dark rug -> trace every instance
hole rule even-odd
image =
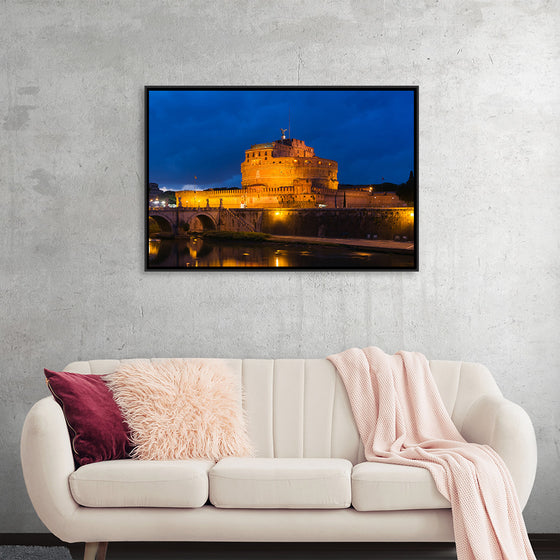
[[[46,547],[48,546],[19,546],[8,545],[4,546],[0,546],[0,560],[73,560],[67,548],[58,546]]]

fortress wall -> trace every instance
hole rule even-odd
[[[239,208],[244,199],[241,189],[232,189],[221,191],[178,191],[176,194],[177,205],[183,207],[206,207],[207,205],[211,207],[219,207],[221,203],[223,207]]]
[[[338,184],[337,179],[338,165],[335,161],[314,158],[307,163],[302,159],[290,157],[285,159],[274,158],[273,160],[267,160],[261,159],[245,161],[241,164],[242,180],[242,186],[244,187],[262,183],[272,187],[292,185],[295,180],[302,179],[309,179],[316,183],[332,188],[336,188]]]
[[[352,210],[313,209],[303,209],[267,210],[263,211],[262,228],[263,232],[279,235],[306,236],[331,238],[382,239],[393,239],[397,236],[401,238],[405,237],[410,240],[414,240],[414,216],[412,210],[407,208],[359,209]]]
[[[176,195],[177,205],[181,207],[188,207],[203,208],[208,206],[212,207],[241,208],[243,203],[249,208],[315,208],[320,205],[324,205],[329,208],[363,208],[395,206],[407,206],[393,193],[376,193],[372,196],[366,191],[345,191],[330,189],[312,189],[310,184],[305,185],[306,181],[296,181],[296,187],[255,186],[248,189],[238,189],[211,191],[178,191]]]

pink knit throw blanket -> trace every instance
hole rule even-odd
[[[445,408],[431,374],[427,360],[422,354],[413,352],[400,352],[391,357],[376,347],[352,349],[327,358],[334,364],[346,387],[353,413],[364,447],[367,460],[426,468],[432,475],[439,492],[451,502],[458,560],[536,560],[527,535],[516,492],[509,472],[502,459],[489,446],[467,443],[456,428]]]

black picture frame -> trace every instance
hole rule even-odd
[[[145,270],[386,270],[418,271],[418,194],[419,86],[316,86],[312,87],[238,86],[145,86]],[[240,174],[234,174],[236,149]]]

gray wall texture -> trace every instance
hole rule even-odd
[[[1,305],[0,436],[0,533],[45,531],[27,498],[20,469],[18,440],[25,415],[34,402],[47,394],[41,368],[60,368],[78,359],[166,356],[279,357],[322,357],[353,346],[377,345],[388,351],[419,350],[431,358],[479,361],[490,367],[505,394],[528,410],[537,430],[540,462],[535,489],[525,512],[529,532],[560,532],[559,448],[560,292],[559,280],[560,76],[560,5],[555,0],[425,1],[394,0],[287,1],[52,1],[6,0],[0,3],[0,253]],[[143,85],[420,85],[420,272],[144,272],[144,122]]]

